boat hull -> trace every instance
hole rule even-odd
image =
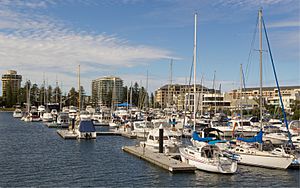
[[[237,163],[238,162],[227,159],[225,159],[225,157],[220,158],[219,162],[215,160],[214,161],[210,161],[204,157],[197,159],[194,157],[185,152],[183,148],[180,148],[180,154],[182,162],[189,164],[196,167],[198,169],[204,171],[212,172],[217,173],[228,174],[232,174],[236,172],[237,168]],[[223,161],[225,162],[220,162]]]
[[[239,164],[255,166],[261,167],[272,168],[281,169],[285,169],[292,163],[293,159],[293,158],[288,157],[274,156],[253,155],[249,154],[242,154],[238,153],[239,157],[239,161],[238,162]]]

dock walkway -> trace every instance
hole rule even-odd
[[[195,172],[196,168],[195,167],[188,164],[183,163],[180,161],[172,158],[162,153],[158,153],[145,149],[143,151],[143,148],[139,146],[125,146],[121,148],[123,149],[122,150],[126,152],[134,155],[140,158],[158,166],[169,171],[173,173],[178,172]]]
[[[57,132],[62,138],[67,139],[77,139],[78,135],[72,131],[66,130],[60,129],[62,130],[57,130]]]

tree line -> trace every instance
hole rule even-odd
[[[7,93],[6,98],[0,97],[0,106],[4,106],[8,108],[16,106],[16,105],[25,106],[27,101],[28,91],[30,94],[30,103],[35,106],[44,105],[48,103],[62,103],[62,106],[78,106],[79,96],[79,91],[72,87],[67,93],[63,94],[61,88],[57,85],[54,87],[50,85],[46,86],[43,83],[40,87],[37,83],[32,83],[27,80],[23,87],[22,87],[17,91],[13,91],[8,89],[6,93]],[[159,107],[157,103],[156,105],[154,99],[154,95],[152,92],[150,96],[144,87],[135,82],[134,85],[129,87],[127,86],[122,87],[121,91],[121,99],[118,101],[122,103],[126,102],[130,103],[130,99],[132,99],[132,105],[141,108],[155,107]],[[96,97],[91,98],[87,96],[82,85],[81,87],[81,106],[84,107],[87,105],[91,105],[94,107],[98,107],[98,98]],[[107,94],[102,100],[105,100],[108,107],[111,107],[113,100],[113,92],[111,89]],[[10,86],[6,88],[11,88]]]

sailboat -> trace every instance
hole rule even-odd
[[[191,146],[179,148],[181,159],[183,162],[194,166],[198,169],[201,170],[218,173],[224,173],[231,174],[236,172],[237,168],[237,162],[223,154],[220,148],[216,145],[205,142],[200,142],[195,146]],[[195,131],[196,117],[196,32],[197,18],[197,14],[195,14],[195,20],[194,43],[194,59],[193,57],[194,65],[194,126],[193,130]]]
[[[272,151],[268,151],[262,150],[263,135],[262,128],[262,26],[264,26],[266,37],[267,38],[266,30],[265,26],[263,22],[262,13],[262,9],[259,10],[259,19],[260,41],[260,48],[259,53],[260,51],[260,118],[261,130],[256,136],[249,139],[241,138],[237,138],[238,145],[228,150],[239,155],[239,163],[247,165],[271,168],[285,169],[293,162],[294,156],[286,153],[283,148],[276,148]],[[275,75],[276,81],[277,81],[276,73]],[[256,146],[258,142],[259,147]],[[270,53],[270,47],[269,50]],[[277,84],[278,87],[278,81]],[[268,45],[269,47],[269,42]],[[271,58],[272,60],[272,55]],[[275,71],[274,67],[273,68]],[[279,95],[280,97],[280,92]]]

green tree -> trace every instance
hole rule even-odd
[[[69,107],[71,105],[74,106],[78,106],[78,92],[74,89],[76,88],[72,87],[69,92],[68,95],[68,99],[66,105],[67,103]]]
[[[293,114],[292,117],[293,120],[299,120],[300,118],[300,100],[296,100],[292,106],[290,107],[292,107],[291,110]]]
[[[154,103],[155,103],[154,99],[154,95],[152,91],[150,98],[150,102],[148,103],[150,103],[150,107],[153,108],[154,108]]]

